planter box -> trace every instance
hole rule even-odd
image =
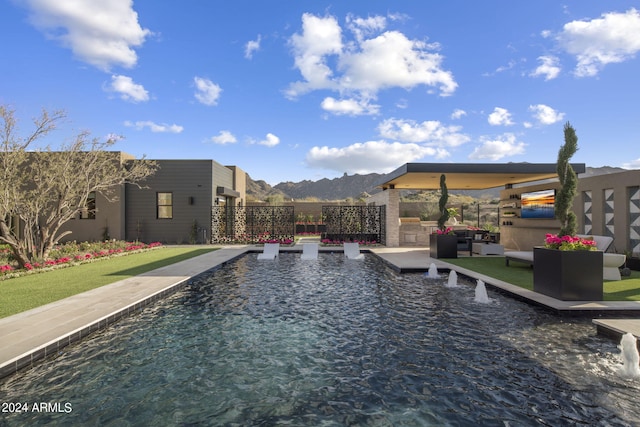
[[[563,301],[603,301],[603,251],[563,251],[541,247],[534,247],[534,291]]]
[[[457,249],[458,237],[455,235],[448,235],[430,234],[430,258],[457,258]]]

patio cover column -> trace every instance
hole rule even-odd
[[[386,189],[370,197],[367,201],[368,204],[373,204],[377,206],[386,206],[386,218],[385,222],[386,238],[386,247],[400,247],[400,221],[399,216],[400,190],[396,189]]]

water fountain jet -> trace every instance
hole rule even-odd
[[[620,374],[626,378],[640,378],[640,357],[635,336],[631,333],[628,332],[623,335],[619,346],[618,347],[621,351],[621,357],[623,365],[620,369]]]
[[[448,280],[446,286],[450,288],[457,287],[457,273],[455,270],[451,270],[449,273]]]
[[[477,284],[475,290],[475,302],[481,303],[485,303],[485,304],[490,302],[490,298],[489,300],[486,289],[485,284],[482,280],[478,279]]]
[[[438,278],[439,276],[437,266],[434,264],[436,263],[431,263],[427,274],[427,277],[432,278]]]

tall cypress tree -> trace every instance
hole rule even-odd
[[[561,225],[559,236],[569,235],[572,236],[577,233],[577,223],[576,216],[572,209],[573,207],[573,201],[577,193],[577,175],[569,163],[569,161],[578,149],[578,138],[573,127],[568,121],[564,127],[564,139],[565,143],[560,148],[558,153],[557,168],[557,172],[561,188],[556,195],[555,204],[555,214]]]
[[[442,174],[440,178],[440,185],[441,195],[439,201],[439,210],[441,215],[438,220],[438,227],[440,230],[444,230],[446,221],[448,220],[450,216],[446,206],[448,202],[448,192],[446,184],[446,179],[445,174]]]

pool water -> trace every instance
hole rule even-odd
[[[60,356],[10,378],[0,385],[0,402],[57,402],[71,405],[72,411],[0,413],[0,425],[303,425],[361,425],[365,426],[436,425],[594,425],[623,426],[640,424],[640,381],[624,379],[615,374],[620,363],[616,343],[598,337],[589,319],[563,319],[539,309],[489,291],[489,304],[474,302],[474,283],[461,283],[457,288],[445,288],[446,278],[431,279],[422,274],[398,274],[369,253],[363,261],[345,260],[341,254],[321,254],[317,261],[302,261],[299,254],[283,254],[275,261],[258,261],[254,253],[193,280],[182,292],[64,351]]]

